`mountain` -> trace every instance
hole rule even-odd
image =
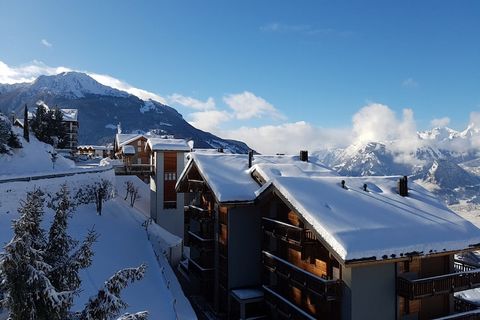
[[[473,123],[465,130],[460,132],[449,128],[437,128],[417,133],[418,140],[410,143],[416,143],[417,147],[412,149],[408,152],[402,151],[400,147],[401,141],[370,142],[361,144],[354,144],[342,149],[338,148],[314,152],[324,163],[343,175],[361,176],[370,175],[408,175],[414,180],[439,196],[449,204],[455,204],[462,200],[475,203],[480,201],[476,196],[480,190],[480,152],[476,146],[476,141],[480,141],[480,131]]]
[[[121,123],[123,133],[134,132],[141,133],[151,131],[161,134],[173,135],[178,138],[193,139],[197,148],[223,148],[238,153],[246,153],[250,149],[244,142],[223,139],[212,134],[195,128],[185,121],[182,116],[173,108],[153,100],[145,101],[131,94],[101,84],[86,74],[78,72],[65,72],[57,75],[47,76],[40,76],[33,83],[12,84],[0,84],[0,112],[7,114],[15,111],[19,117],[23,117],[23,107],[26,103],[32,110],[39,99],[51,106],[57,106],[63,108],[75,108],[79,110],[79,144],[94,144],[113,143],[117,123]]]

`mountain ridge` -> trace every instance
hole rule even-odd
[[[176,109],[155,100],[143,100],[137,96],[102,84],[85,73],[77,72],[64,72],[56,75],[41,75],[34,82],[9,85],[0,83],[0,111],[8,115],[14,112],[21,118],[23,114],[23,108],[26,103],[30,109],[40,100],[51,106],[57,106],[63,108],[75,108],[79,110],[79,144],[95,144],[112,143],[114,138],[116,125],[120,122],[124,132],[142,132],[155,131],[160,134],[174,135],[179,138],[192,139],[198,148],[222,148],[238,153],[247,153],[250,148],[244,143],[240,141],[223,139],[212,134],[198,129],[190,125]]]

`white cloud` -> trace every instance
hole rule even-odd
[[[419,87],[419,83],[415,80],[412,78],[407,78],[402,82],[402,86],[408,88],[417,88]]]
[[[45,39],[41,39],[41,44],[44,45],[44,46],[49,48],[52,47],[52,44],[48,41]]]
[[[331,36],[346,37],[350,36],[354,33],[350,31],[344,31],[338,30],[331,28],[318,28],[311,25],[303,24],[287,24],[275,22],[263,25],[259,29],[264,32],[275,33],[295,33],[304,35],[309,36]]]
[[[450,122],[450,118],[448,117],[441,117],[443,118],[438,118],[432,119],[430,123],[432,127],[444,127],[448,126]]]
[[[203,101],[176,93],[173,94],[167,97],[168,101],[172,104],[180,105],[194,109],[199,110],[214,110],[216,107],[214,98],[210,97],[205,101]]]
[[[227,95],[223,97],[223,101],[232,109],[236,118],[240,120],[243,120],[255,118],[261,118],[265,116],[268,116],[274,119],[285,119],[285,117],[271,104],[261,97],[257,96],[250,92],[244,91],[243,93]]]
[[[305,149],[310,151],[347,145],[351,142],[350,129],[328,129],[316,127],[309,123],[302,121],[298,122],[281,124],[282,125],[271,125],[254,128],[255,127],[244,127],[234,130],[221,132],[221,135],[226,138],[241,140],[245,142],[251,147],[261,153],[273,154],[278,153],[296,154],[301,150]]]
[[[226,121],[228,121],[232,118],[231,114],[225,111],[217,110],[208,110],[206,111],[201,111],[192,113],[188,115],[189,123],[196,128],[214,133],[218,133],[220,124]]]
[[[6,83],[8,84],[26,82],[33,82],[38,76],[43,75],[52,75],[57,74],[62,72],[73,71],[69,68],[63,67],[50,67],[39,61],[34,60],[30,63],[15,67],[11,67],[4,63],[5,62],[0,61],[0,83]]]

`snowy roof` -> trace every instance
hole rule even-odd
[[[89,145],[81,145],[76,147],[78,148],[76,149],[85,149],[102,150],[111,150],[114,148],[111,146],[107,146]]]
[[[122,134],[117,133],[116,135],[116,139],[118,147],[122,147],[122,146],[131,142],[137,139],[145,136],[141,134]]]
[[[134,155],[135,153],[135,147],[130,145],[126,145],[122,146],[122,152],[126,155]]]
[[[147,140],[147,144],[151,150],[156,151],[190,151],[190,147],[188,145],[186,140],[182,139],[164,138],[160,137],[156,137],[154,138],[150,138]]]
[[[397,177],[360,177],[356,178],[336,177],[278,177],[270,182],[295,209],[318,233],[344,261],[360,259],[369,259],[380,260],[386,258],[400,258],[413,253],[426,254],[462,250],[480,243],[480,230],[471,223],[448,209],[424,189],[413,183],[409,183],[409,197],[401,197],[396,190]],[[346,189],[341,187],[341,179],[346,181]],[[367,186],[368,192],[363,191],[364,182]]]
[[[63,115],[63,120],[66,121],[78,121],[78,110],[76,109],[61,109],[61,111]]]
[[[252,164],[252,168],[248,169],[248,155],[244,154],[205,153],[196,151],[189,154],[191,158],[178,180],[180,183],[194,162],[195,164],[219,202],[227,203],[230,202],[250,202],[255,200],[257,191],[262,187],[252,178],[252,172],[259,171],[266,181],[278,176],[289,176],[296,175],[308,176],[337,175],[334,172],[327,168],[314,157],[310,157],[309,163],[300,161],[298,156],[273,155],[255,155]]]

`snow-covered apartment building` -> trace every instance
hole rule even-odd
[[[181,157],[187,149],[184,145],[176,159],[176,192],[185,194],[187,200],[185,244],[190,247],[188,262],[180,265],[189,289],[221,318],[238,319],[253,319],[261,316],[273,319],[432,319],[468,310],[470,305],[458,303],[453,293],[480,286],[480,271],[474,266],[456,259],[456,254],[480,249],[480,230],[447,208],[421,187],[399,177],[340,177],[303,151],[300,156],[273,156],[191,152],[183,171]],[[167,153],[158,153],[154,162],[157,168],[155,179],[167,181]],[[152,207],[152,213],[166,209],[164,193],[157,185],[156,207]],[[179,209],[171,214],[177,216],[177,224],[184,218]],[[175,196],[177,209],[181,208],[182,196]],[[159,143],[157,151],[169,149]],[[179,234],[173,229],[164,223],[165,228]],[[452,319],[468,319],[455,315]]]

